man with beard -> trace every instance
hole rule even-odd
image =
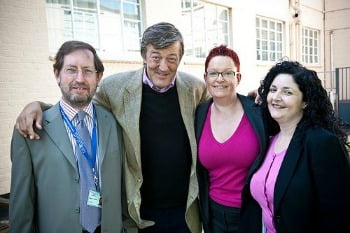
[[[53,67],[56,80],[62,92],[62,96],[59,102],[43,113],[43,130],[39,132],[41,140],[29,140],[21,136],[16,129],[13,133],[11,149],[12,171],[10,206],[10,228],[12,233],[53,232],[89,233],[104,231],[118,233],[122,232],[121,201],[121,180],[122,152],[120,129],[112,114],[101,107],[93,105],[91,101],[96,91],[97,86],[103,75],[104,67],[95,50],[91,45],[78,41],[68,41],[63,44],[57,53],[55,63]]]

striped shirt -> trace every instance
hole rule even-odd
[[[62,109],[72,123],[74,127],[76,127],[78,123],[78,118],[77,114],[80,110],[77,110],[72,107],[62,99],[60,101],[60,105]],[[87,114],[86,114],[84,118],[84,122],[88,129],[91,138],[94,124],[94,118],[93,105],[91,101],[88,106],[83,109]],[[76,142],[67,124],[64,122],[65,127],[72,146],[76,161],[78,161],[77,159],[75,149],[76,151]],[[99,166],[100,162],[99,160],[98,139],[98,134],[97,137],[97,141],[96,160],[96,164],[97,170],[99,174],[99,178],[101,176]],[[101,179],[99,183],[100,185],[101,188]],[[96,123],[96,128],[97,126],[97,121]]]
[[[78,118],[77,113],[80,111],[72,107],[62,99],[60,101],[60,105],[62,109],[72,123],[74,127],[76,127],[78,123]],[[94,122],[93,105],[91,101],[90,104],[86,107],[83,110],[87,113],[84,118],[84,122],[88,129],[91,138]],[[76,142],[74,138],[74,137],[69,129],[68,125],[65,123],[66,130],[73,148],[75,154]]]

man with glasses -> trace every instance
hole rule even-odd
[[[94,98],[95,103],[104,106],[112,111],[123,130],[123,136],[126,153],[124,168],[126,189],[127,207],[130,219],[124,223],[130,227],[136,226],[143,233],[151,232],[168,233],[201,233],[201,227],[198,208],[198,185],[195,171],[197,156],[197,147],[194,134],[194,121],[195,109],[199,103],[208,98],[204,82],[190,75],[177,70],[184,52],[183,36],[171,23],[158,23],[147,28],[144,33],[141,44],[141,54],[144,65],[141,69],[124,73],[113,75],[102,80]],[[23,136],[37,138],[32,126],[33,121],[36,120],[36,126],[40,128],[41,114],[39,104],[37,103],[29,106],[22,112],[17,121],[17,127]]]
[[[43,113],[43,128],[37,133],[41,140],[31,140],[24,138],[14,129],[11,147],[12,170],[10,204],[10,229],[12,233],[55,232],[86,233],[112,232],[117,233],[122,232],[121,196],[122,172],[122,150],[120,129],[112,114],[103,108],[95,105],[91,102],[104,71],[104,67],[95,50],[91,45],[78,41],[68,41],[63,44],[57,53],[53,67],[57,83],[63,95],[58,103]]]

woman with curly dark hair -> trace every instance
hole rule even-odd
[[[241,226],[241,232],[248,233],[258,232],[277,233],[306,233],[315,232],[319,233],[350,232],[350,169],[348,157],[345,147],[350,145],[346,143],[346,134],[341,130],[340,121],[336,117],[326,91],[323,87],[315,71],[307,69],[297,62],[283,61],[272,67],[261,84],[259,92],[262,102],[261,107],[267,121],[267,125],[271,134],[270,145],[264,160],[254,164],[248,176],[250,182],[244,187]]]

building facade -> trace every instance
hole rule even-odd
[[[39,100],[50,103],[55,103],[60,95],[52,70],[53,58],[58,48],[64,41],[73,39],[82,40],[92,44],[97,50],[106,68],[104,77],[114,73],[142,67],[142,61],[139,50],[141,36],[144,29],[155,23],[163,21],[171,22],[182,31],[185,41],[185,53],[179,69],[193,74],[203,79],[205,57],[212,47],[222,44],[226,44],[237,52],[241,60],[242,79],[238,91],[243,94],[258,87],[259,82],[274,63],[281,59],[297,60],[319,73],[325,87],[330,90],[334,89],[333,71],[338,67],[350,67],[350,61],[347,57],[350,52],[350,47],[346,44],[350,39],[350,0],[249,0],[243,1],[233,0],[175,0],[171,1],[153,0],[20,0],[10,1],[0,0],[0,118],[2,122],[0,126],[0,194],[9,192],[11,164],[10,159],[10,145],[13,128],[16,118],[22,108],[30,101]]]

